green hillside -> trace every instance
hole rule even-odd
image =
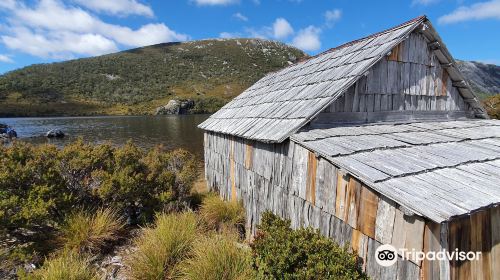
[[[195,112],[212,112],[248,87],[267,73],[281,68],[305,56],[302,51],[278,42],[254,39],[232,39],[228,40],[208,40],[179,43],[165,43],[97,57],[79,59],[58,63],[34,65],[10,72],[0,76],[0,116],[82,115],[107,114],[151,114],[158,107],[175,98],[181,99],[190,98],[196,101]]]

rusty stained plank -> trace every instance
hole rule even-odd
[[[359,206],[361,191],[361,184],[357,179],[350,175],[348,187],[349,195],[349,200],[347,206],[348,206],[347,213],[346,221],[351,227],[356,229],[357,227],[357,222],[359,211]]]
[[[397,45],[391,50],[391,51],[390,55],[387,58],[387,60],[392,61],[400,61],[399,57],[400,58],[401,57],[400,52],[401,43]]]
[[[500,206],[498,206],[490,209],[491,215],[490,213],[491,222],[490,220],[491,226],[491,248],[490,255],[492,268],[491,269],[491,280],[500,275]]]
[[[248,170],[252,170],[253,162],[253,147],[251,143],[251,141],[246,141],[245,146],[245,168]]]
[[[347,187],[348,189],[348,176],[350,176],[343,171],[344,170],[338,169],[337,172],[336,193],[335,212],[335,216],[343,221],[344,221],[346,213],[347,204],[346,200],[346,196],[348,195]]]
[[[459,251],[469,252],[471,249],[471,222],[468,216],[467,218],[455,220],[450,222],[449,227],[449,246],[448,250],[452,253],[456,249]],[[450,261],[450,275],[451,279],[472,279],[471,268],[471,263],[468,261],[463,261],[454,259]]]
[[[308,156],[307,170],[306,193],[306,200],[308,201],[314,206],[316,202],[316,182],[317,164],[318,166],[316,155],[312,152],[309,151]]]
[[[476,252],[482,252],[479,260],[475,260],[471,261],[471,274],[477,279],[482,279],[486,280],[495,279],[500,275],[495,275],[493,279],[490,273],[492,267],[490,255],[490,251],[492,246],[491,218],[490,216],[491,212],[488,210],[482,210],[484,211],[479,211],[470,215],[471,225],[471,251]]]
[[[361,186],[359,207],[359,211],[357,219],[357,228],[364,234],[371,238],[375,239],[376,220],[377,214],[379,199],[378,195],[368,187],[364,185]]]

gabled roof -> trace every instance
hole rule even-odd
[[[433,122],[402,124],[374,124],[359,126],[324,128],[320,129],[306,129],[291,136],[291,140],[315,152],[359,179],[375,190],[413,212],[439,223],[461,215],[466,215],[480,209],[500,204],[500,129],[500,120],[477,120]]]
[[[265,142],[282,142],[306,124],[341,95],[352,85],[369,69],[381,59],[398,44],[408,37],[411,32],[428,20],[424,15],[400,25],[364,38],[347,43],[304,61],[267,75],[223,107],[204,122],[198,126],[205,130],[222,133]],[[470,98],[465,99],[479,111],[483,110],[470,90]],[[442,43],[443,57],[452,64],[453,60]],[[449,76],[461,75],[457,69],[457,73]],[[436,33],[436,40],[441,41]]]

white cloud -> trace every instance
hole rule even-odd
[[[154,13],[150,6],[140,3],[135,0],[114,0],[110,1],[102,0],[73,0],[77,3],[87,8],[97,12],[103,12],[114,15],[133,15],[131,14],[153,17]]]
[[[321,32],[321,29],[311,25],[303,29],[299,30],[297,36],[293,38],[292,45],[296,47],[305,51],[313,51],[317,50],[321,48],[321,42],[319,36]]]
[[[277,18],[273,24],[273,37],[277,39],[283,39],[289,36],[294,33],[294,31],[292,27],[288,21],[286,19],[282,18]]]
[[[47,58],[52,58],[65,59],[74,57],[74,54],[81,55],[98,55],[113,52],[118,50],[116,44],[112,41],[98,34],[79,34],[71,32],[57,32],[46,34],[36,33],[26,27],[15,28],[13,35],[5,35],[1,36],[1,40],[8,48],[24,52],[36,56]]]
[[[500,19],[500,0],[492,0],[492,1],[477,3],[470,6],[463,6],[450,13],[440,17],[438,20],[439,23],[444,24],[454,23],[459,22],[471,20],[494,19]]]
[[[271,26],[265,26],[258,28],[245,28],[245,32],[251,37],[262,39],[267,39],[271,38],[281,40],[285,39],[294,33],[294,30],[290,23],[284,18],[277,18]]]
[[[242,21],[246,21],[244,22],[248,21],[248,17],[245,16],[239,12],[234,14],[233,13],[233,17]]]
[[[11,10],[15,8],[16,7],[16,3],[15,0],[1,0],[0,3],[0,8],[8,9]]]
[[[342,13],[340,9],[332,9],[334,10],[329,10],[324,13],[325,21],[326,21],[326,25],[330,27],[334,25],[333,24],[341,19],[342,15]]]
[[[200,6],[224,6],[234,4],[239,2],[239,0],[194,0],[195,3]]]
[[[223,32],[222,31],[219,35],[220,38],[228,39],[231,38],[237,38],[241,37],[241,34],[239,33]]]
[[[10,24],[7,28],[8,34],[3,34],[0,39],[8,48],[25,52],[36,56],[58,58],[74,55],[94,55],[112,52],[119,49],[118,44],[130,47],[137,47],[165,42],[187,40],[189,36],[175,32],[162,23],[152,23],[144,25],[135,30],[125,26],[106,23],[99,18],[77,7],[70,7],[57,0],[41,0],[34,8],[27,7],[21,2],[11,11],[8,20]]]
[[[14,61],[7,55],[0,54],[0,62],[9,63],[14,63]]]

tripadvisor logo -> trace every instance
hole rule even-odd
[[[396,249],[392,246],[388,244],[386,244],[378,247],[375,253],[375,258],[377,263],[382,266],[386,267],[391,266],[396,263],[397,259],[397,253]]]
[[[375,258],[377,263],[382,266],[386,267],[394,265],[397,261],[398,253],[402,260],[412,260],[416,261],[429,260],[433,261],[436,260],[445,260],[449,261],[453,260],[460,261],[468,261],[479,260],[482,252],[480,251],[476,252],[468,251],[470,252],[459,251],[456,249],[453,251],[449,251],[443,250],[435,252],[434,251],[424,252],[414,250],[402,249],[396,250],[396,248],[388,244],[385,244],[378,247],[375,252]]]

